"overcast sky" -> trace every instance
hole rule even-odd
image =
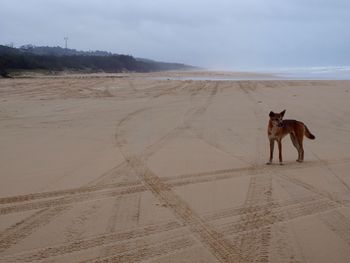
[[[0,0],[0,44],[13,43],[16,47],[26,44],[32,44],[40,46],[64,46],[64,36],[69,36],[68,47],[80,50],[103,50],[163,61],[178,62],[215,69],[229,69],[234,70],[245,69],[316,66],[339,66],[350,65],[350,0],[141,0]]]

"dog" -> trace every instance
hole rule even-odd
[[[299,121],[295,120],[283,120],[284,115],[287,110],[283,110],[283,111],[279,113],[274,113],[272,110],[269,114],[268,133],[268,137],[270,144],[270,156],[269,160],[266,164],[272,164],[274,148],[274,143],[276,140],[278,144],[279,154],[279,163],[283,166],[282,153],[282,140],[285,136],[289,134],[293,144],[298,152],[298,157],[297,162],[303,162],[304,158],[303,139],[304,135],[310,139],[314,141],[315,137],[310,131],[305,124]]]

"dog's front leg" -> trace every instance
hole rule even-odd
[[[280,165],[283,165],[282,154],[282,145],[281,140],[278,140],[278,144],[279,154],[279,159]]]
[[[269,142],[270,140],[270,155],[269,162],[267,162],[267,164],[271,164],[273,159],[274,145],[274,139],[270,139]]]

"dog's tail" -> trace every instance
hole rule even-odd
[[[304,123],[305,131],[305,136],[310,139],[313,140],[316,138],[310,131]]]

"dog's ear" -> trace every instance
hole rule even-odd
[[[280,113],[281,115],[283,117],[286,111],[287,110],[284,110]]]
[[[269,117],[273,117],[275,115],[273,111],[271,111],[270,110]]]

